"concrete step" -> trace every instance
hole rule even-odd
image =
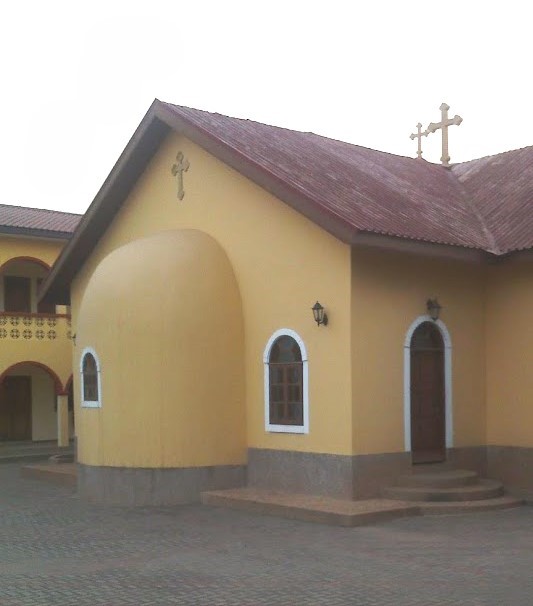
[[[413,470],[413,473],[400,476],[398,483],[399,486],[413,487],[439,488],[450,488],[474,485],[479,482],[479,477],[476,472],[468,470],[453,470],[437,470],[418,472]]]
[[[248,488],[238,488],[225,490],[202,492],[201,497],[201,502],[206,505],[227,507],[251,512],[331,525],[350,527],[372,524],[397,518],[414,515],[420,515],[420,508],[413,504],[396,502],[385,499],[374,499],[358,501],[337,499],[326,497],[288,493],[284,493]]]
[[[418,503],[419,509],[423,515],[445,515],[471,513],[477,513],[518,507],[524,504],[524,500],[508,496],[502,496],[500,497],[482,500],[469,501],[441,502],[428,502]]]
[[[438,488],[430,488],[423,486],[400,486],[388,487],[383,489],[383,496],[386,498],[407,501],[426,502],[475,501],[494,498],[502,496],[504,491],[502,483],[494,480],[479,480],[477,484],[456,487]]]

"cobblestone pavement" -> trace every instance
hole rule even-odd
[[[532,606],[533,600],[533,507],[464,516],[408,518],[370,527],[347,529],[267,517],[202,506],[160,507],[136,509],[88,505],[80,501],[71,489],[19,477],[18,464],[0,464],[0,604],[4,606],[33,606],[210,605],[255,605],[450,606]]]

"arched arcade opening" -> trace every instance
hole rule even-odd
[[[42,303],[38,301],[38,291],[41,284],[48,274],[50,269],[47,263],[37,258],[24,256],[18,256],[10,259],[0,266],[0,310],[13,313],[42,313],[51,314],[55,313],[55,306],[48,303]]]
[[[33,361],[22,361],[7,368],[0,376],[0,441],[35,441],[56,440],[58,436],[58,411],[57,406],[58,396],[66,393],[58,376],[54,371],[44,364]],[[73,422],[70,422],[69,433],[73,433]]]

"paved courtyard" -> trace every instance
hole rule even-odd
[[[348,529],[253,515],[202,506],[161,507],[136,509],[87,505],[78,499],[73,490],[19,477],[18,464],[0,464],[0,606],[53,606],[188,605],[254,605],[449,606],[530,606],[533,602],[533,507],[467,516],[410,518],[369,527]]]

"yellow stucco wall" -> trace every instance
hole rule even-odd
[[[533,323],[531,317],[533,306],[533,264],[531,260],[511,261],[489,267],[489,281],[487,303],[487,381],[488,403],[487,443],[493,445],[533,446]]]
[[[74,328],[83,295],[91,276],[99,264],[110,252],[127,243],[162,230],[197,229],[213,237],[224,250],[234,271],[241,297],[244,326],[244,366],[246,397],[246,443],[251,447],[348,454],[352,453],[350,355],[350,249],[296,212],[189,141],[172,134],[163,144],[72,285],[72,307]],[[310,433],[306,435],[266,433],[264,418],[263,352],[270,336],[279,328],[290,328],[299,334],[307,347],[310,376]],[[178,151],[182,151],[191,164],[184,178],[186,195],[182,202],[177,199],[177,183],[170,170]],[[326,308],[331,321],[328,327],[317,327],[312,318],[311,307],[318,298]],[[87,450],[83,445],[84,435],[79,435],[81,462],[94,459],[87,433]],[[119,417],[110,432],[127,432],[130,427],[128,417]],[[132,440],[124,448],[124,461],[135,461],[137,444]],[[78,343],[74,354],[74,366],[78,368],[81,349]],[[130,301],[129,314],[134,315],[137,301]],[[193,460],[201,461],[201,447],[192,456]],[[154,313],[157,314],[157,293],[153,293]],[[112,459],[105,455],[101,464],[110,465]],[[79,381],[76,373],[75,393],[78,398]],[[103,411],[89,410],[94,418]],[[153,464],[165,465],[164,460]]]
[[[43,326],[38,326],[34,317],[28,325],[23,324],[21,316],[16,323],[17,314],[13,314],[14,320],[9,317],[0,318],[0,329],[5,329],[7,336],[1,339],[0,372],[4,371],[13,365],[25,361],[37,362],[45,365],[57,374],[64,388],[71,374],[72,343],[67,336],[70,330],[66,318],[57,318],[54,325],[50,325],[46,319]],[[0,267],[14,259],[26,257],[40,260],[51,266],[59,254],[66,242],[62,240],[6,236],[0,235]],[[9,264],[2,270],[2,275],[23,275],[29,277],[43,276],[47,271],[39,266],[18,261]],[[36,309],[36,284],[33,284],[32,301]],[[3,282],[0,278],[0,303],[3,303]],[[40,339],[36,338],[36,330],[44,330],[44,338]],[[23,338],[23,332],[26,328],[31,331],[31,338]],[[10,335],[13,329],[18,330],[19,337],[15,339]],[[61,307],[56,310],[61,313],[66,310]],[[46,429],[46,435],[51,433]],[[34,439],[43,439],[42,436]]]
[[[46,319],[43,326],[36,325],[35,319],[31,318],[31,323],[28,327],[20,321],[17,325],[13,326],[10,319],[0,318],[0,322],[7,321],[6,325],[0,325],[0,330],[5,329],[8,337],[0,339],[1,350],[0,357],[0,373],[16,364],[27,361],[40,363],[48,367],[57,375],[62,387],[65,387],[72,373],[72,342],[69,337],[70,329],[67,318],[57,318],[54,325],[50,326]],[[23,330],[30,330],[32,335],[29,339],[23,337]],[[44,334],[42,340],[36,337],[36,330],[42,330]],[[11,336],[11,330],[17,330],[19,335],[15,340]]]
[[[31,257],[36,258],[47,263],[50,267],[56,259],[65,244],[64,240],[52,240],[23,237],[17,237],[0,235],[0,267],[8,261],[17,257]]]
[[[452,397],[454,436],[453,446],[479,445],[485,443],[485,366],[484,362],[485,342],[484,328],[485,314],[485,269],[481,266],[459,262],[423,258],[409,255],[358,249],[353,251],[352,315],[353,432],[354,452],[360,454],[404,451],[404,341],[408,330],[413,321],[426,313],[425,304],[428,297],[437,297],[443,307],[441,318],[450,333],[452,344]]]
[[[452,346],[453,447],[499,444],[531,446],[533,386],[530,310],[533,306],[531,263],[509,262],[491,266],[381,251],[350,248],[191,142],[173,133],[163,144],[71,286],[74,332],[83,295],[95,270],[109,254],[128,243],[164,231],[190,229],[208,234],[222,247],[233,270],[242,302],[245,440],[228,434],[228,457],[218,457],[218,462],[245,463],[244,446],[260,448],[336,454],[369,454],[404,451],[404,341],[410,324],[425,313],[426,298],[436,296],[443,307],[441,318],[450,334]],[[106,410],[84,410],[80,417],[79,398],[79,374],[75,372],[75,392],[81,462],[103,465],[159,466],[215,464],[213,451],[208,457],[205,444],[189,443],[186,458],[177,446],[169,451],[152,445],[141,453],[142,423],[122,410],[102,424]],[[265,432],[263,351],[270,336],[281,327],[296,330],[306,345],[309,360],[310,434],[280,434]],[[170,170],[178,150],[184,153],[191,165],[184,177],[186,195],[182,202],[177,199],[177,183]],[[330,319],[327,329],[312,322],[310,307],[318,299],[325,305]],[[111,371],[125,377],[131,369],[118,360],[104,370],[104,408],[107,397],[118,398],[118,391],[106,391],[105,374]],[[80,332],[87,334],[73,351],[75,369],[83,346],[93,344],[89,325]],[[147,309],[134,298],[126,303],[128,322]],[[120,437],[120,457],[99,441]],[[173,423],[184,424],[191,421],[176,417],[172,423],[162,425],[162,435],[173,430]],[[104,305],[92,322],[109,323]],[[157,316],[158,292],[150,293]]]
[[[78,412],[79,458],[86,464],[143,467],[182,467],[242,464],[246,449],[245,426],[242,311],[238,289],[229,261],[217,243],[204,233],[196,230],[164,231],[113,250],[97,268],[84,294],[77,329],[77,346],[81,351],[89,345],[96,353],[101,366],[102,408],[98,409],[82,407]]]

